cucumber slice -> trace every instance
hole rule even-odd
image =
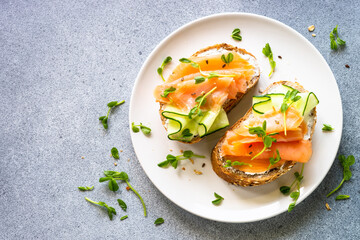
[[[262,95],[258,96],[253,96],[253,104],[264,101],[269,100],[267,99],[271,98],[265,95]]]
[[[268,98],[267,100],[255,103],[256,104],[253,104],[252,108],[255,113],[259,114],[263,114],[268,111],[271,110],[273,105],[272,106],[271,98]]]
[[[224,109],[222,108],[221,108],[219,113],[214,122],[208,131],[206,135],[208,135],[224,128],[230,125],[229,124],[229,123],[227,115]]]
[[[219,113],[221,108],[217,109],[219,110],[213,111],[209,111],[205,113],[203,117],[199,123],[198,132],[200,136],[201,137],[206,136],[204,135],[208,134],[208,131],[211,127],[215,121]]]
[[[198,135],[197,130],[197,123],[193,121],[190,120],[187,115],[184,116],[183,114],[174,112],[169,112],[165,109],[162,113],[163,116],[168,119],[168,123],[167,128],[168,137],[170,140],[174,140],[191,141],[192,138],[196,135]],[[193,134],[192,136],[184,137],[182,133],[185,129],[189,129],[190,133]]]
[[[278,87],[277,86],[276,91],[277,93],[281,93],[285,94],[289,91],[291,91],[295,90],[295,89],[289,86],[285,85],[282,85]]]
[[[279,110],[280,109],[284,99],[285,95],[286,94],[280,93],[273,93],[265,95],[271,98],[272,106],[274,106],[276,110]]]
[[[318,103],[319,105],[319,101],[316,95],[312,92],[310,92],[307,97],[306,100],[304,108],[302,112],[303,117],[304,116],[308,114]]]

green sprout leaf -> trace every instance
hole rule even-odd
[[[163,76],[163,71],[165,66],[172,61],[172,59],[169,55],[168,57],[166,57],[163,61],[161,65],[157,70],[158,73],[161,77],[164,82],[165,82],[165,80]]]
[[[231,36],[234,40],[240,41],[242,40],[242,36],[240,35],[240,31],[241,32],[239,28],[237,28],[233,30]]]
[[[119,153],[117,148],[113,147],[111,150],[111,152],[112,156],[116,159],[119,159]]]
[[[144,126],[141,122],[139,125],[135,125],[133,121],[132,124],[132,131],[135,133],[139,132],[140,130],[144,133],[142,134],[149,135],[151,132],[151,128],[150,128],[146,126]]]
[[[332,125],[327,124],[323,124],[323,126],[322,130],[325,131],[332,131],[335,129],[330,126]]]
[[[273,59],[273,54],[270,46],[269,43],[266,43],[266,44],[262,51],[264,55],[268,58],[269,58],[269,63],[271,67],[271,70],[269,76],[270,78],[275,70],[276,64],[276,63]]]
[[[346,42],[339,37],[338,35],[338,31],[337,29],[338,25],[336,25],[336,27],[331,31],[329,35],[330,39],[330,45],[331,49],[336,51],[338,48],[338,46],[342,47],[345,46]]]
[[[108,120],[111,109],[124,103],[126,101],[122,100],[124,101],[113,101],[108,103],[107,105],[108,107],[108,111],[106,116],[103,116],[99,117],[99,121],[101,121],[102,125],[103,125],[104,129],[108,129]]]
[[[335,200],[343,200],[348,199],[351,197],[348,195],[338,195]]]
[[[215,205],[219,205],[224,199],[223,197],[214,192],[214,195],[216,199],[211,202]]]
[[[205,77],[201,76],[197,76],[193,79],[195,79],[195,84],[199,84],[205,81],[206,80]]]
[[[354,164],[355,163],[355,159],[353,155],[349,155],[348,157],[343,156],[345,155],[340,155],[339,158],[339,160],[343,168],[343,178],[339,185],[332,191],[328,194],[327,193],[327,197],[331,196],[334,193],[341,188],[341,187],[345,181],[349,181],[351,179],[352,175],[350,168],[350,166]]]
[[[163,94],[160,95],[161,97],[166,98],[168,97],[168,95],[176,90],[176,88],[175,88],[171,86],[171,87],[164,90]]]
[[[121,221],[127,219],[128,217],[128,215],[126,215],[120,218]]]
[[[127,206],[125,202],[123,200],[119,199],[117,199],[118,202],[121,208],[125,211],[127,210]]]
[[[91,203],[99,206],[104,207],[107,209],[108,215],[111,221],[113,219],[113,215],[116,215],[116,210],[112,207],[108,206],[105,202],[96,202],[86,197],[85,196],[85,200]]]
[[[164,219],[162,218],[157,218],[154,223],[155,225],[159,225],[164,223]]]
[[[80,186],[77,188],[81,191],[92,191],[94,188],[94,186],[91,187],[85,186],[86,187]]]
[[[176,169],[178,165],[179,161],[189,159],[193,157],[200,158],[205,158],[205,156],[195,154],[190,150],[185,150],[182,155],[175,156],[170,154],[169,153],[166,157],[166,160],[158,164],[159,167],[166,168],[170,165]]]

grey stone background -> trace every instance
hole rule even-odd
[[[357,1],[235,1],[89,1],[75,0],[49,1],[1,0],[0,5],[0,108],[1,156],[0,179],[0,239],[270,239],[360,239],[360,234],[359,161],[353,166],[353,178],[344,184],[341,193],[351,194],[351,200],[335,202],[333,198],[327,200],[325,196],[342,178],[341,168],[337,160],[320,186],[290,214],[285,213],[267,220],[245,224],[228,224],[205,220],[180,209],[162,195],[152,184],[144,173],[137,160],[132,147],[128,127],[128,111],[130,95],[136,75],[148,55],[162,39],[185,23],[210,14],[225,12],[247,12],[261,14],[278,20],[290,26],[309,39],[324,56],[334,73],[341,92],[344,112],[344,128],[339,154],[353,154],[359,160],[359,91],[360,7]],[[129,174],[131,182],[143,196],[148,206],[148,217],[144,218],[139,200],[122,185],[120,193],[111,193],[104,184],[96,182],[104,169],[125,170]],[[112,112],[109,122],[109,131],[104,131],[97,118],[106,113],[107,101],[125,99],[126,103]],[[347,45],[343,51],[331,52],[329,45],[329,32],[336,24]],[[113,221],[109,220],[105,211],[86,202],[84,196],[103,201],[115,207],[119,213]],[[113,145],[124,151],[120,155],[119,165],[115,167],[108,153]],[[114,199],[121,197],[128,205],[128,219],[120,221],[118,217],[124,215]],[[77,190],[80,185],[95,185],[95,191],[83,193]],[[156,228],[153,223],[157,217],[163,217],[166,223]],[[316,25],[315,38],[308,32],[307,27],[312,24]],[[330,212],[325,209],[325,201],[333,208]],[[345,64],[350,64],[350,69],[345,68]]]

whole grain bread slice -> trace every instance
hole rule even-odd
[[[217,44],[200,50],[192,55],[194,57],[205,54],[208,52],[216,50],[215,53],[218,53],[226,51],[233,51],[243,55],[249,55],[249,57],[251,57],[255,60],[256,60],[255,56],[243,49],[238,48],[225,43],[221,43],[223,44]],[[260,73],[258,65],[256,63],[256,66],[258,74],[253,76],[247,83],[246,81],[247,88],[245,92],[246,93],[242,93],[238,92],[236,96],[236,99],[227,99],[223,105],[223,109],[227,112],[226,113],[230,112],[232,108],[233,108],[237,105],[244,95],[254,87],[258,81],[260,77]],[[160,103],[160,109],[159,111],[162,123],[165,129],[167,130],[167,120],[162,114],[166,106],[166,104]],[[203,139],[199,136],[195,136],[192,140],[191,142],[179,141],[184,143],[191,144],[196,143],[202,140]]]
[[[226,133],[219,141],[214,148],[212,152],[211,160],[213,169],[218,176],[222,178],[226,181],[235,185],[244,186],[242,187],[262,185],[273,181],[282,175],[286,173],[292,169],[296,162],[292,161],[287,161],[282,165],[265,172],[256,174],[252,173],[247,173],[239,170],[232,167],[223,167],[225,164],[225,160],[221,153],[221,147],[225,139]],[[299,83],[295,82],[283,81],[279,81],[281,82],[276,82],[267,87],[267,89],[262,93],[265,94],[279,85],[284,84],[296,89],[300,92],[307,92]],[[252,109],[250,108],[248,112],[231,127],[228,131],[234,130],[239,127],[241,123],[252,115]],[[315,128],[316,120],[316,107],[310,113],[314,120],[310,130],[310,142]]]

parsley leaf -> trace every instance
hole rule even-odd
[[[164,219],[162,218],[157,218],[154,223],[155,225],[159,225],[164,223]]]
[[[158,166],[164,168],[168,167],[170,165],[176,169],[179,161],[189,159],[193,157],[200,158],[205,158],[205,156],[195,154],[190,150],[186,150],[188,151],[184,151],[182,155],[175,156],[170,154],[167,155],[165,161],[159,163]]]
[[[224,201],[224,198],[216,193],[214,191],[214,195],[216,199],[211,202],[215,205],[219,205],[222,201],[223,199]]]
[[[176,90],[177,89],[171,86],[170,88],[165,89],[163,94],[160,95],[161,97],[166,98],[168,97],[168,95]]]
[[[240,31],[241,32],[239,28],[237,28],[233,30],[231,36],[234,40],[240,41],[242,40],[242,36],[240,35]]]
[[[80,186],[77,188],[81,191],[92,191],[94,188],[94,186],[91,187],[85,186],[86,187]]]
[[[266,43],[266,44],[262,51],[265,56],[269,58],[269,62],[271,67],[271,70],[269,74],[269,77],[271,77],[271,76],[275,70],[276,64],[276,63],[273,59],[273,54],[270,46],[269,43]]]
[[[118,102],[119,101],[114,101],[110,102],[107,104],[108,108],[109,108],[106,116],[103,116],[99,117],[99,122],[100,120],[102,124],[104,128],[104,129],[108,129],[108,120],[111,109],[124,103],[126,101],[125,100]]]
[[[116,210],[112,207],[108,206],[105,202],[96,202],[86,197],[85,196],[85,200],[96,205],[101,206],[106,208],[108,212],[108,215],[111,221],[113,219],[113,215],[116,215]]]
[[[350,180],[352,176],[352,174],[350,170],[350,166],[354,164],[355,163],[355,159],[353,155],[349,155],[348,157],[343,156],[345,155],[340,155],[339,158],[339,160],[343,168],[343,178],[340,184],[332,191],[328,194],[327,193],[327,197],[328,197],[338,190],[342,185],[344,182]]]
[[[128,186],[139,198],[143,206],[144,210],[144,216],[146,217],[147,212],[146,211],[146,207],[144,202],[142,198],[138,192],[131,186],[129,182],[129,178],[126,172],[106,171],[104,171],[104,175],[107,177],[103,177],[99,179],[99,182],[102,182],[109,181],[109,188],[111,191],[118,190],[118,185],[116,181],[121,180],[121,181],[125,181]]]
[[[323,126],[322,130],[325,131],[332,131],[335,129],[330,126],[332,125],[327,124],[323,124]]]
[[[116,159],[119,159],[119,153],[117,148],[113,147],[111,150],[111,152],[112,156]]]
[[[172,61],[172,58],[169,56],[165,58],[161,65],[157,70],[158,73],[161,77],[164,82],[165,82],[165,80],[163,76],[163,71],[165,66]]]
[[[143,123],[138,124],[140,125],[135,125],[133,121],[132,123],[132,131],[136,133],[139,132],[139,128],[140,128],[142,132],[146,135],[149,135],[151,133],[151,129],[148,127],[141,124]]]

